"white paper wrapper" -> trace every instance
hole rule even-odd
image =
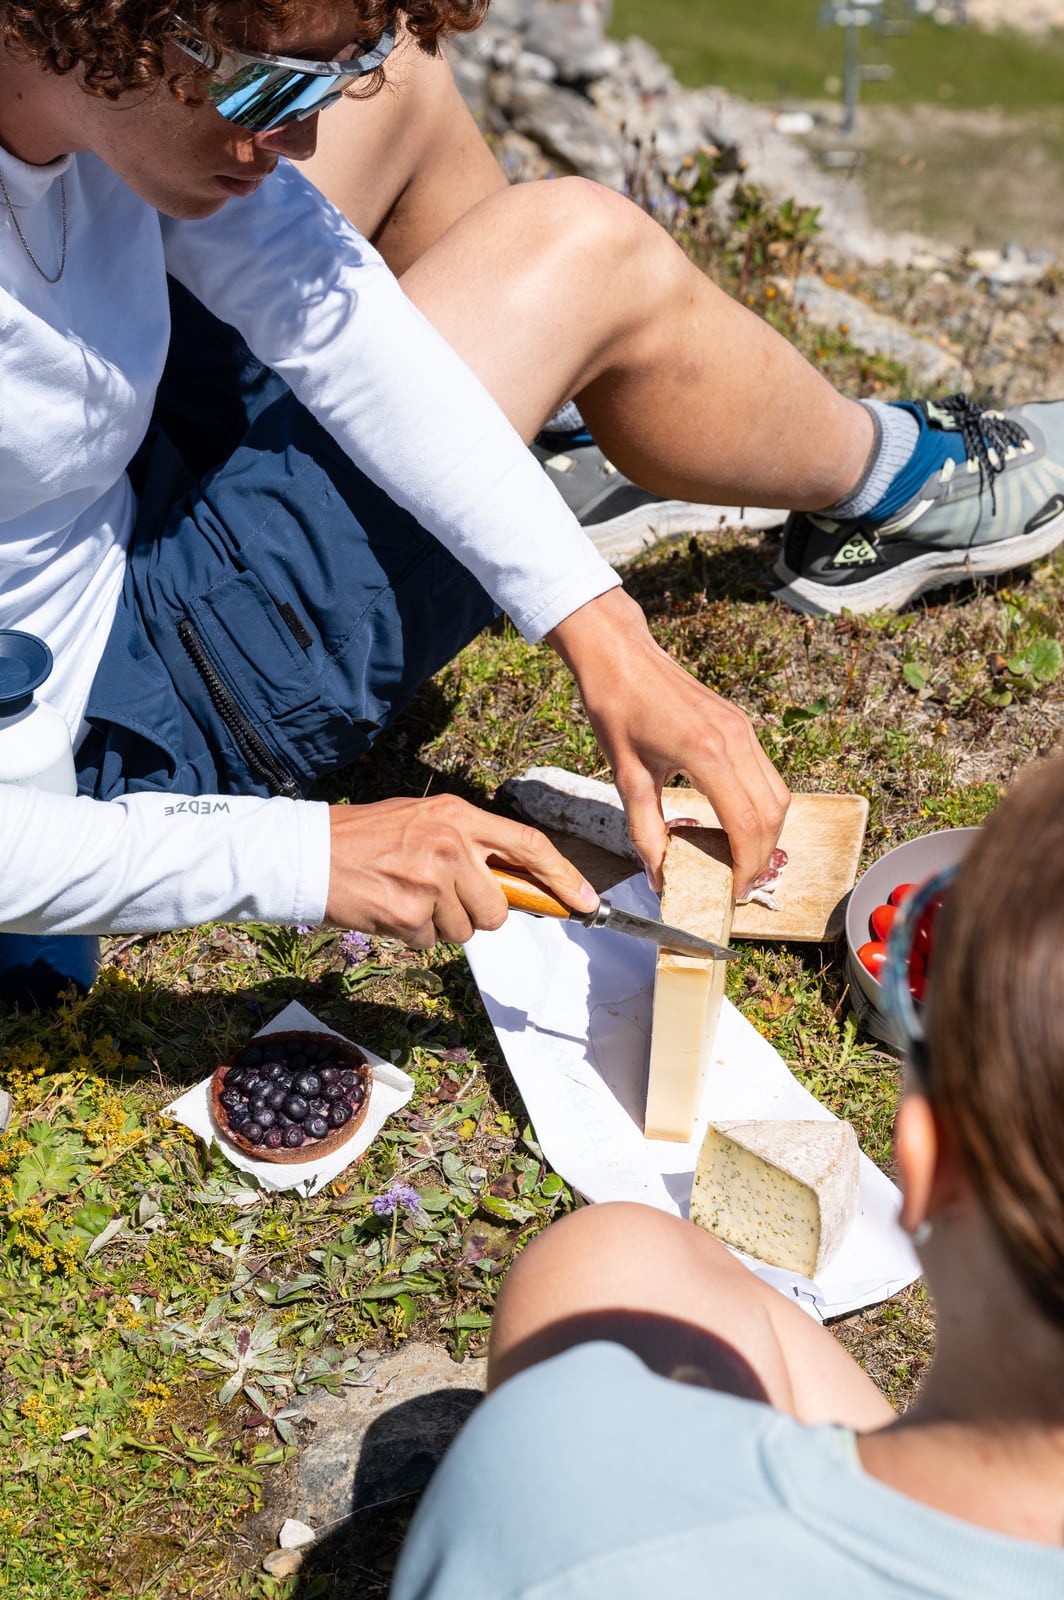
[[[314,1195],[335,1178],[367,1149],[389,1116],[408,1102],[415,1086],[411,1077],[358,1043],[372,1068],[373,1080],[366,1120],[348,1142],[318,1161],[275,1163],[252,1158],[226,1141],[217,1128],[210,1103],[210,1077],[203,1079],[166,1108],[164,1114],[178,1120],[209,1144],[212,1140],[232,1166],[254,1176],[263,1189],[274,1191],[299,1189],[307,1195]],[[336,1034],[298,1003],[292,1002],[259,1031],[259,1036],[274,1032],[305,1030]]]
[[[696,1159],[709,1120],[831,1118],[832,1114],[795,1080],[780,1055],[726,1000],[694,1135],[686,1144],[644,1139],[642,1125],[650,1032],[655,951],[650,943],[605,930],[592,930],[558,920],[511,914],[500,931],[476,934],[466,949],[475,979],[545,1155],[555,1170],[590,1201],[631,1200],[687,1216]],[[752,1270],[823,1320],[888,1298],[919,1276],[919,1263],[896,1221],[900,1198],[893,1184],[862,1154],[859,1214],[840,1250],[815,1283],[739,1256]],[[658,903],[641,875],[611,890],[610,902],[643,915],[658,917]]]

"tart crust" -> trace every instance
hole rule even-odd
[[[259,1039],[249,1040],[216,1068],[212,1076],[210,1091],[211,1109],[216,1130],[223,1142],[227,1142],[253,1158],[275,1163],[310,1163],[341,1148],[360,1128],[367,1114],[372,1088],[372,1070],[363,1052],[349,1041],[333,1034],[316,1030],[298,1030],[290,1032],[278,1031],[260,1036],[262,1044],[273,1043],[314,1042],[317,1047],[326,1038],[344,1070],[353,1070],[359,1073],[364,1093],[363,1103],[340,1128],[333,1129],[322,1139],[309,1139],[299,1147],[273,1150],[259,1144],[253,1144],[229,1126],[226,1109],[220,1101],[226,1072],[251,1045],[259,1043]]]

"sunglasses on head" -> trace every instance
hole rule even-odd
[[[394,30],[385,30],[372,48],[355,47],[351,58],[321,62],[234,49],[220,52],[205,44],[193,28],[176,18],[178,30],[172,41],[184,53],[208,68],[210,76],[205,93],[213,106],[225,119],[251,132],[263,132],[312,116],[338,100],[349,85],[379,68],[395,46]]]
[[[926,1086],[929,1080],[929,1060],[920,1005],[912,993],[911,970],[917,936],[921,929],[930,930],[941,904],[941,898],[956,876],[960,863],[955,863],[934,874],[904,900],[892,925],[888,939],[887,957],[879,974],[883,992],[884,1008],[905,1053]]]

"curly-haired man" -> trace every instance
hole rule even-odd
[[[595,437],[624,474],[662,497],[797,507],[805,546],[868,550],[826,573],[822,589],[879,561],[877,536],[932,476],[972,512],[964,537],[908,534],[907,555],[965,561],[1012,531],[1010,565],[1040,552],[1013,490],[1032,460],[1046,482],[1057,471],[1044,437],[1057,412],[1029,406],[1016,420],[865,405],[840,397],[789,345],[699,274],[659,227],[624,199],[576,179],[504,190],[484,162],[431,55],[441,32],[477,23],[481,1],[304,0],[0,3],[0,518],[0,625],[43,634],[58,661],[48,692],[72,727],[83,800],[0,790],[0,864],[7,926],[25,931],[167,926],[216,916],[335,921],[425,944],[499,924],[506,907],[487,863],[501,857],[540,876],[573,906],[593,906],[595,895],[540,834],[447,797],[328,808],[300,800],[317,776],[354,760],[418,685],[502,607],[530,640],[545,639],[570,666],[652,877],[664,850],[660,786],[681,770],[712,797],[732,842],[740,885],[758,872],[778,834],[788,797],[744,714],[671,662],[524,444],[573,396]],[[399,283],[365,239],[292,164],[313,155],[320,112],[342,131],[318,177],[407,267]],[[432,220],[423,196],[434,175],[454,192]],[[846,596],[897,601],[889,586]],[[384,71],[398,87],[366,99]]]

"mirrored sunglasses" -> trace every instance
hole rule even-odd
[[[926,1039],[922,1014],[922,982],[914,983],[914,976],[922,978],[924,964],[928,965],[934,925],[945,893],[956,876],[960,863],[954,863],[931,876],[904,900],[890,929],[886,959],[879,974],[886,1014],[908,1058],[926,1081],[928,1074]]]
[[[221,53],[206,45],[193,29],[178,17],[174,42],[181,51],[210,70],[206,93],[213,107],[230,122],[252,132],[262,132],[314,115],[337,101],[354,81],[375,71],[388,58],[395,44],[394,30],[385,30],[373,47],[344,60],[316,61],[231,49]]]

